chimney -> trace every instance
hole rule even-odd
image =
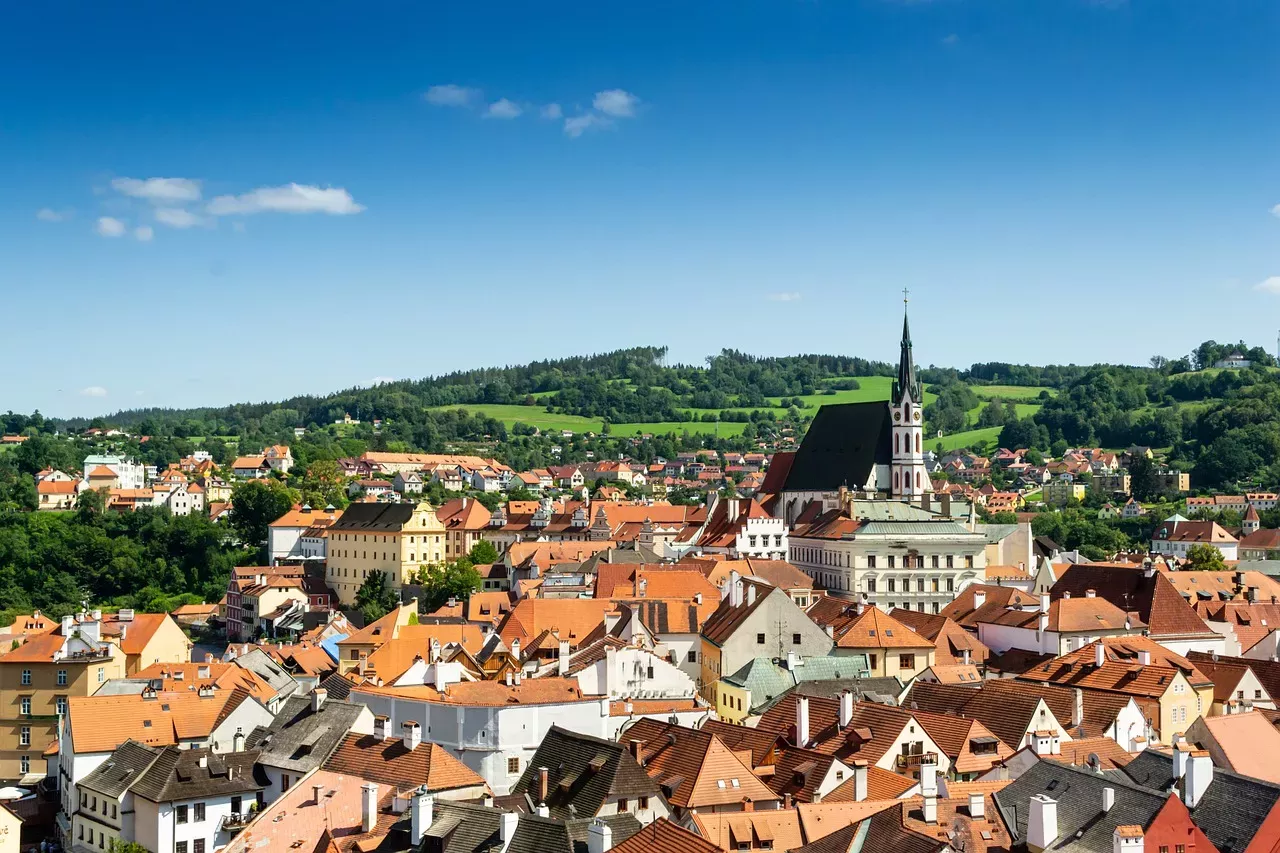
[[[518,827],[519,819],[519,814],[515,812],[503,812],[500,818],[500,838],[504,851],[510,844]]]
[[[415,848],[421,844],[424,834],[432,826],[434,814],[434,797],[427,793],[426,785],[422,785],[417,790],[411,802],[411,842]]]
[[[852,720],[854,704],[854,697],[852,691],[844,690],[839,696],[839,724],[841,729],[846,728]]]
[[[986,595],[985,590],[975,589],[973,597],[974,608],[975,610],[985,605],[986,601]]]
[[[570,644],[568,640],[560,640],[558,646],[558,676],[565,677],[569,676],[570,662]]]
[[[746,587],[747,605],[751,606],[755,604],[757,592],[756,588],[754,584],[747,584]]]
[[[701,606],[703,602],[703,593],[697,592],[694,596],[695,605]]]
[[[362,830],[365,834],[372,832],[377,820],[378,787],[376,783],[369,782],[362,786]]]
[[[520,642],[518,638],[516,638],[511,641],[510,647],[511,653],[513,657],[517,662],[521,661],[520,648]]]
[[[321,802],[323,794],[323,786],[319,784],[315,784],[312,786],[313,790],[313,801],[315,805],[319,806]]]
[[[732,607],[737,607],[742,605],[743,601],[742,597],[743,593],[741,577],[736,570],[731,570],[726,581],[726,590]]]
[[[969,794],[969,815],[971,819],[978,820],[984,819],[985,815],[985,800],[981,793],[975,792]]]
[[[549,807],[545,804],[540,804],[535,808],[535,813],[538,817],[545,818],[549,818],[550,814]]]
[[[809,701],[807,696],[799,696],[796,701],[795,746],[803,748],[807,746],[809,739]]]
[[[854,795],[854,800],[858,802],[866,801],[868,794],[868,762],[864,759],[856,759],[853,761]]]
[[[377,715],[374,719],[374,736],[377,741],[384,741],[390,739],[390,723],[389,718],[383,715]]]
[[[937,756],[931,753],[927,753],[921,757],[920,768],[920,793],[926,797],[932,796],[936,797],[938,793],[937,772]]]
[[[1211,758],[1208,752],[1203,750],[1196,750],[1190,754],[1184,785],[1184,802],[1189,809],[1195,808],[1201,801],[1213,779],[1213,766]]]
[[[1049,629],[1049,613],[1045,610],[1041,610],[1038,615],[1038,633],[1043,634]]]
[[[1047,591],[1040,594],[1040,606],[1039,608],[1041,613],[1048,613],[1050,608],[1050,595]]]
[[[727,502],[727,517],[729,522],[735,522],[739,514],[739,500],[736,498],[730,498]]]
[[[208,767],[208,754],[201,754],[198,759],[198,764],[200,768],[205,769]]]
[[[937,794],[924,795],[922,804],[923,818],[924,822],[930,824],[936,824],[938,820],[937,809]]]
[[[204,661],[206,664],[210,664],[214,661],[214,657],[212,653],[206,653],[204,657]],[[128,626],[122,626],[122,637],[123,635],[123,629]]]
[[[1083,691],[1079,688],[1074,688],[1074,693],[1073,712],[1071,722],[1072,727],[1083,725],[1083,717],[1084,713],[1083,702]]]
[[[1113,853],[1144,853],[1144,829],[1138,825],[1119,825],[1113,832],[1113,844],[1112,849]]]
[[[507,687],[511,687],[513,684],[513,674],[511,670],[507,670],[505,674],[505,683]]]
[[[91,617],[93,621],[101,621],[102,615],[102,610],[95,608],[91,613]]]
[[[1060,741],[1057,732],[1048,730],[1038,730],[1032,734],[1032,749],[1035,754],[1042,757],[1060,754]]]
[[[1179,732],[1174,734],[1172,743],[1173,753],[1172,769],[1175,780],[1183,778],[1186,773],[1192,748],[1187,744],[1183,733]]]
[[[404,746],[410,751],[415,750],[421,741],[421,728],[417,722],[413,721],[406,721],[402,726]]]
[[[866,602],[860,597],[856,603],[856,607],[855,612],[858,617],[864,614],[866,606]]]
[[[522,684],[523,672],[522,670],[516,670],[513,675],[513,685],[518,687]]]
[[[1113,787],[1106,787],[1103,789],[1102,802],[1102,812],[1109,812],[1113,806],[1115,801],[1115,792]]]
[[[240,752],[244,751],[245,743],[245,736],[242,730],[238,728],[233,736],[233,752]]]
[[[609,825],[597,817],[588,827],[588,853],[607,853],[612,847],[612,831]]]
[[[632,738],[629,742],[629,750],[633,758],[640,766],[644,766],[643,750],[644,740]]]
[[[316,687],[313,691],[311,697],[311,709],[312,713],[316,713],[320,711],[324,704],[327,698],[327,689],[320,687]]]
[[[1034,853],[1040,853],[1051,845],[1058,837],[1057,802],[1043,793],[1030,798],[1029,807],[1026,846]]]
[[[545,804],[549,795],[549,768],[544,766],[537,769],[537,803],[541,804]]]
[[[1105,648],[1100,638],[1095,644],[1095,666],[1099,668],[1103,667],[1106,662]]]

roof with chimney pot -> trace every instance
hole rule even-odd
[[[336,748],[322,763],[325,770],[408,791],[425,784],[429,792],[452,791],[470,788],[486,788],[485,780],[444,748],[432,742],[422,741],[412,748],[400,737],[383,740],[374,735],[343,731]]]
[[[552,817],[564,818],[597,816],[609,801],[619,798],[662,796],[658,784],[647,774],[632,755],[628,732],[623,732],[621,743],[581,734],[553,725],[531,759],[526,763],[524,772],[503,802],[525,811],[534,811],[538,805],[545,803]],[[547,771],[547,790],[544,798],[541,787],[541,771]]]
[[[659,785],[663,795],[672,806],[689,809],[737,804],[749,799],[754,802],[766,802],[777,799],[776,795],[759,780],[747,764],[712,733],[642,717],[624,733],[628,740],[637,739],[643,741],[641,762],[646,773]]]
[[[745,812],[717,813],[700,812],[690,816],[703,844],[710,844],[713,851],[741,850],[741,845],[748,845],[751,850],[773,849],[778,850],[792,850],[801,845],[803,840],[798,814],[795,810],[776,809]],[[684,853],[688,851],[702,851],[698,846],[666,848],[665,853]],[[633,837],[631,844],[648,837],[647,829]],[[649,849],[632,845],[628,853],[645,853]]]
[[[1213,638],[1217,636],[1195,612],[1164,573],[1129,564],[1112,563],[1108,564],[1080,564],[1068,566],[1049,591],[1054,600],[1069,592],[1074,598],[1083,597],[1089,589],[1096,590],[1096,595],[1127,612],[1135,612],[1140,620],[1148,626],[1150,636],[1157,638],[1180,637],[1204,637]]]

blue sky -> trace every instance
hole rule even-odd
[[[902,287],[911,288],[916,357],[925,363],[1133,361],[1185,352],[1207,337],[1274,346],[1280,322],[1280,113],[1275,108],[1280,5],[1271,0],[654,0],[637,4],[545,2],[94,3],[50,1],[11,5],[0,41],[0,298],[6,311],[0,407],[73,416],[144,405],[220,404],[638,344],[669,344],[674,360],[697,361],[727,345],[767,355],[817,351],[894,358]]]

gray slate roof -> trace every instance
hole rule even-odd
[[[118,798],[148,770],[160,756],[161,750],[147,746],[132,740],[127,740],[113,751],[104,762],[82,780],[79,785],[109,797]]]
[[[1200,827],[1221,853],[1239,853],[1244,850],[1269,812],[1280,798],[1280,785],[1237,774],[1215,766],[1212,781],[1198,804],[1190,810],[1193,821]],[[1125,774],[1139,784],[1166,791],[1173,785],[1172,756],[1148,749],[1123,769]]]
[[[1049,848],[1054,851],[1068,851],[1084,853],[1112,853],[1113,833],[1117,825],[1148,825],[1164,804],[1167,795],[1131,782],[1127,783],[1099,775],[1091,771],[1050,760],[1040,760],[994,796],[996,806],[1015,841],[1015,847],[1026,844],[1030,797],[1043,794],[1057,801],[1058,840]],[[1109,812],[1103,813],[1103,790],[1109,787],[1114,791],[1115,801]]]
[[[236,657],[233,662],[242,668],[253,672],[265,680],[275,692],[277,697],[286,698],[299,690],[299,685],[281,665],[260,649],[254,648],[246,654]]]
[[[496,853],[503,850],[500,834],[501,809],[448,801],[436,800],[432,825],[426,836],[442,839],[441,853]],[[504,853],[586,853],[590,819],[564,821],[520,813],[517,828]],[[640,822],[630,813],[600,818],[612,828],[612,838],[615,846],[641,830]]]
[[[511,789],[511,795],[523,796],[530,809],[539,803],[539,768],[548,769],[548,795],[546,804],[552,817],[562,819],[595,817],[610,797],[661,796],[659,787],[633,758],[624,744],[581,734],[553,725],[533,756],[520,779]]]
[[[246,740],[247,748],[261,750],[261,764],[301,773],[322,765],[340,744],[365,709],[365,705],[330,699],[325,701],[318,712],[312,713],[310,696],[295,696],[287,700],[270,725],[257,727]]]
[[[135,794],[153,802],[160,803],[253,793],[266,787],[268,781],[256,769],[258,751],[216,754],[207,749],[185,749],[169,746],[162,749],[157,759],[131,788]],[[201,758],[206,759],[206,767],[199,766]]]

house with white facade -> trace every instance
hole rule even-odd
[[[106,455],[92,454],[85,457],[83,470],[87,476],[89,472],[101,467],[109,469],[115,474],[115,482],[112,487],[123,489],[142,489],[146,486],[145,470],[144,466],[136,461],[115,455]]]
[[[1224,560],[1233,561],[1238,560],[1238,540],[1215,521],[1193,521],[1176,514],[1160,524],[1152,533],[1151,554],[1185,560],[1191,548],[1200,545],[1206,545],[1221,551]]]

